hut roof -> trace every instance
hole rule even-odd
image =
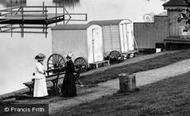
[[[164,7],[179,7],[180,6],[185,7],[190,6],[189,2],[190,4],[190,0],[171,0],[163,4]]]
[[[84,30],[88,28],[90,26],[87,24],[61,24],[63,25],[58,25],[51,28],[53,30]]]
[[[123,20],[125,19],[118,19],[116,20],[97,20],[91,21],[87,24],[96,24],[101,26],[104,25],[117,25]]]

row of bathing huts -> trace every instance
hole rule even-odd
[[[133,23],[130,19],[109,20],[105,20],[91,21],[86,24],[76,24],[58,25],[52,28],[53,49],[53,53],[58,53],[64,56],[65,55],[70,52],[73,54],[73,59],[75,62],[75,64],[82,64],[82,62],[87,65],[93,64],[97,62],[102,62],[108,59],[114,59],[118,60],[122,59],[123,60],[128,58],[133,57],[136,52],[142,51],[145,53],[153,53],[157,51],[179,49],[190,48],[190,30],[184,32],[184,29],[187,24],[178,22],[181,11],[189,9],[188,4],[180,0],[171,0],[162,5],[168,12],[164,15],[154,15],[154,22],[137,22]]]
[[[102,63],[109,64],[109,59],[116,60],[123,60],[130,57],[133,57],[136,51],[137,45],[136,47],[135,40],[133,30],[133,23],[131,20],[127,19],[121,19],[117,20],[108,20],[90,21],[89,23],[85,24],[68,24],[58,25],[52,28],[52,49],[53,53],[56,53],[61,55],[64,56],[69,53],[72,53],[75,65],[80,65],[84,68],[88,68],[89,66],[93,66],[93,63],[97,68]]]

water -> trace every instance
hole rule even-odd
[[[0,33],[0,89],[0,94],[11,92],[25,87],[22,83],[28,81],[32,80],[32,73],[34,72],[35,62],[34,58],[37,53],[44,53],[48,58],[52,54],[51,47],[52,49],[51,40],[51,32],[49,29],[48,32],[47,39],[44,34],[25,34],[22,39],[20,34],[13,34],[12,38],[10,34],[4,34]],[[63,2],[67,3],[66,8],[71,13],[88,13],[88,21],[94,20],[115,19],[123,19],[128,18],[136,22],[143,21],[143,15],[150,13],[157,14],[164,11],[162,6],[163,2],[159,0],[150,0],[149,2],[146,0],[79,0],[74,0],[77,2],[73,3]],[[60,4],[60,0],[27,0],[26,5],[42,5],[42,2],[45,2],[45,5],[51,5]],[[7,7],[6,0],[0,0],[0,9]]]

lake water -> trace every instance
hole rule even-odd
[[[25,87],[22,83],[31,80],[35,65],[35,61],[34,59],[35,55],[39,53],[44,53],[48,58],[52,54],[51,35],[51,31],[49,28],[48,32],[47,39],[44,34],[25,34],[23,39],[20,34],[12,34],[14,35],[8,34],[0,33],[0,89],[0,94],[11,92]],[[154,14],[158,14],[164,11],[162,5],[164,1],[156,0],[148,0],[150,1],[144,0],[79,0],[81,1],[74,6],[70,4],[70,5],[65,8],[71,13],[88,13],[88,21],[94,20],[115,19],[126,19],[124,18],[130,19],[135,22],[143,21],[143,16],[150,13]],[[42,5],[43,2],[45,2],[45,5],[56,5],[52,0],[28,0],[25,5]],[[6,0],[1,0],[0,4],[0,8],[3,9],[6,5]],[[85,23],[83,22],[77,22],[80,23]]]

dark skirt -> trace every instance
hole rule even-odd
[[[65,75],[62,86],[61,90],[63,98],[64,97],[73,97],[77,95],[76,87],[75,83],[75,79],[73,74],[65,74]]]

